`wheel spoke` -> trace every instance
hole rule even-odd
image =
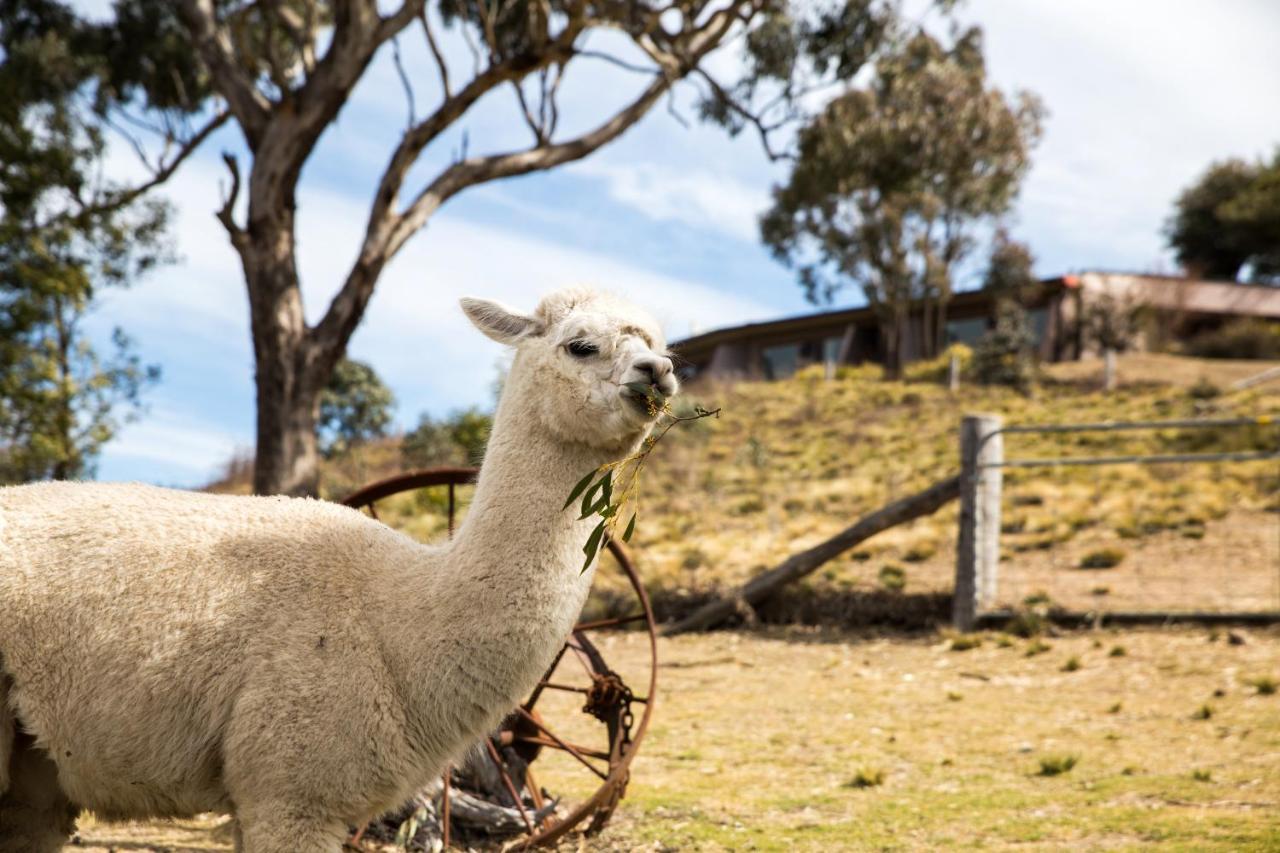
[[[491,739],[485,740],[488,753],[498,771],[505,787],[515,803],[530,835],[535,832],[535,828],[513,783]]]
[[[642,613],[624,617],[612,618],[580,623],[575,626],[574,631],[595,630],[608,627],[612,627],[644,620],[648,617]]]
[[[573,756],[593,773],[602,779],[608,779],[607,775],[593,765],[573,746],[563,741],[538,720],[522,708],[518,712],[532,723],[558,746]]]
[[[607,761],[611,758],[609,753],[575,744],[569,744],[563,741],[557,742],[545,737],[526,735],[519,735],[512,738],[513,742],[527,743],[566,751],[575,750],[584,756]]]
[[[590,693],[589,689],[575,686],[543,681],[539,685],[545,689],[549,689],[586,694]]]
[[[545,683],[552,675],[562,659],[569,646],[567,642],[559,651],[529,698],[522,706],[526,711],[532,709],[540,696]]]

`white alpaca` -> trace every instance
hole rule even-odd
[[[551,295],[529,316],[483,300],[463,300],[463,310],[486,335],[516,348],[470,513],[456,538],[444,546],[424,547],[349,508],[314,500],[204,495],[137,485],[47,483],[0,489],[0,851],[57,851],[82,807],[107,818],[143,818],[225,810],[236,817],[237,849],[253,853],[339,850],[346,829],[397,806],[497,724],[542,675],[578,617],[594,571],[581,574],[581,549],[591,526],[561,506],[585,472],[632,452],[653,424],[645,404],[622,385],[650,381],[668,395],[677,389],[660,331],[648,316],[614,298],[581,289]]]

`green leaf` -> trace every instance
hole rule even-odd
[[[602,493],[604,502],[608,504],[612,502],[612,469],[606,472],[602,485],[603,490]]]
[[[622,542],[629,542],[635,528],[637,516],[637,513],[633,513],[629,522],[628,523],[622,536]]]
[[[588,486],[596,474],[596,470],[592,470],[576,484],[561,510],[567,509],[574,501]]]
[[[602,521],[596,525],[583,548],[586,558],[579,574],[584,573],[590,566],[598,551],[605,527],[605,522]]]
[[[603,484],[604,480],[602,479],[593,485],[583,494],[581,504],[581,512],[580,519],[584,519],[590,516],[593,512],[592,506],[597,503],[596,498],[596,494]]]
[[[603,512],[609,505],[606,499],[602,496],[599,500],[590,506],[585,508],[579,520],[584,520],[595,514]]]

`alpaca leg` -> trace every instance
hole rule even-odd
[[[347,835],[347,827],[340,821],[329,821],[299,817],[297,810],[284,806],[279,807],[259,806],[250,811],[237,813],[237,823],[239,830],[237,853],[340,853]]]
[[[0,798],[0,853],[57,853],[68,841],[74,830],[77,811],[58,785],[56,767],[43,750],[36,748],[30,735],[18,734],[13,742],[9,765],[9,788]]]

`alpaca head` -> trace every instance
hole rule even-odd
[[[503,395],[518,395],[522,414],[533,417],[559,440],[579,442],[601,449],[625,448],[647,432],[655,419],[644,397],[625,386],[636,381],[656,386],[665,397],[675,395],[678,385],[660,328],[647,313],[616,296],[588,289],[566,289],[546,296],[532,314],[525,314],[489,300],[465,298],[460,302],[469,319],[486,335],[517,350]]]

